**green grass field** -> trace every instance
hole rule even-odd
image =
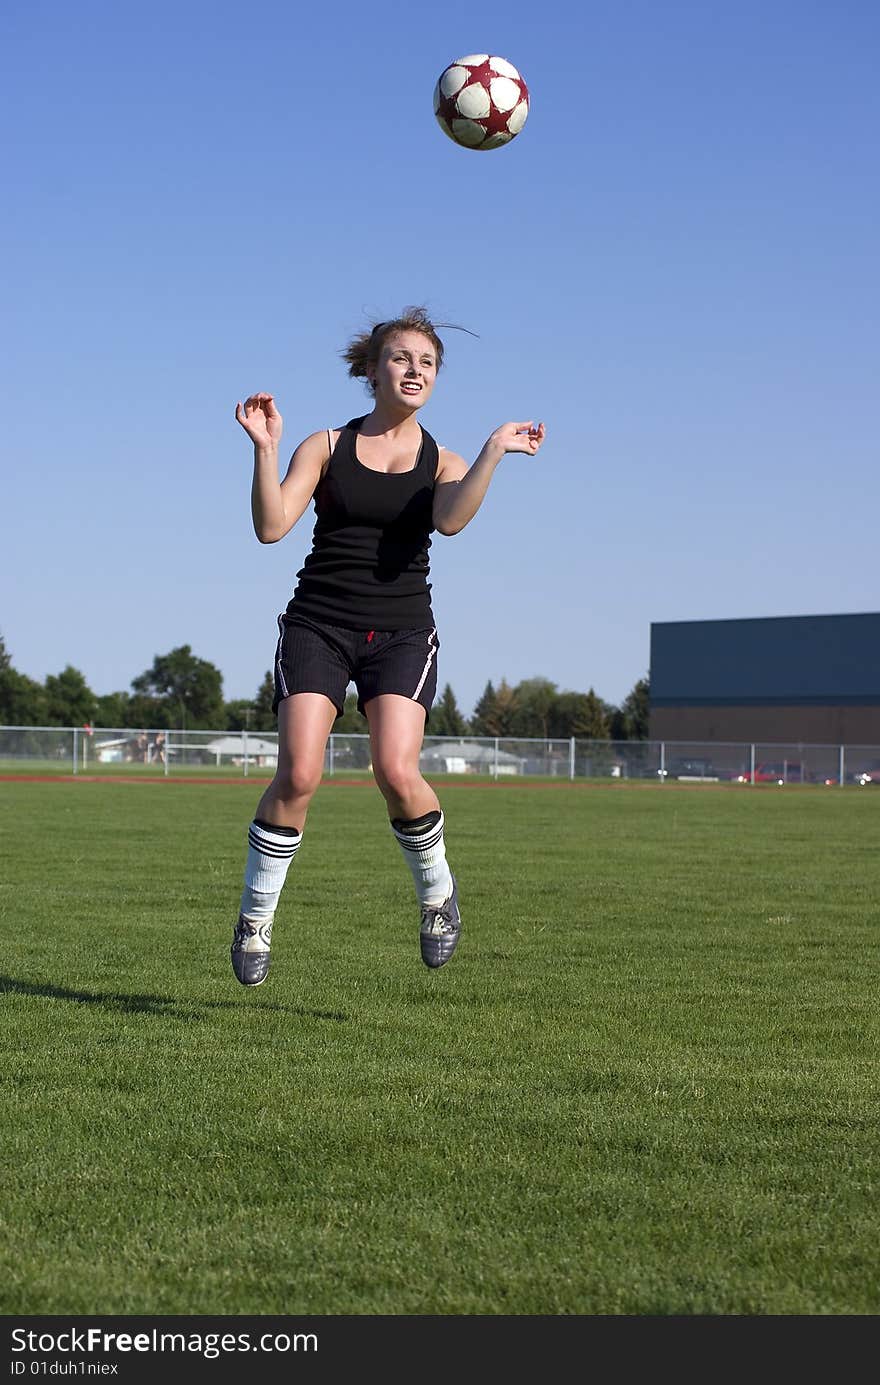
[[[258,783],[0,783],[3,846],[1,1313],[16,1314],[874,1315],[880,1310],[878,984],[880,794],[844,789],[438,783],[465,924],[457,957],[432,974],[419,961],[413,889],[374,787],[327,783],[318,795],[276,919],[272,972],[264,987],[247,992],[233,980],[228,951]]]

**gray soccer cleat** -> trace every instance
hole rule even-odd
[[[452,876],[452,893],[441,906],[424,905],[420,928],[420,946],[422,959],[428,967],[435,969],[445,965],[451,958],[459,942],[461,923],[455,877]]]
[[[256,986],[265,981],[270,966],[270,949],[273,918],[261,921],[251,920],[240,914],[235,928],[231,950],[231,959],[234,972],[239,982],[247,986]]]

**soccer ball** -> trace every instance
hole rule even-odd
[[[434,92],[434,112],[441,129],[456,143],[465,148],[480,150],[496,149],[510,142],[522,129],[529,112],[529,93],[525,82],[516,68],[505,59],[485,54],[463,56],[445,68],[436,84]]]

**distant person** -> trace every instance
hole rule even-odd
[[[416,885],[421,958],[430,969],[445,965],[456,951],[461,927],[457,885],[446,859],[443,814],[437,797],[418,769],[427,715],[435,698],[439,642],[431,608],[428,553],[432,532],[456,535],[478,512],[496,467],[507,452],[536,454],[546,436],[543,423],[507,422],[493,432],[472,465],[436,442],[416,418],[431,396],[445,347],[424,308],[405,308],[400,316],[353,337],[342,354],[351,377],[365,379],[373,404],[367,415],[309,434],[295,449],[282,480],[278,478],[282,419],[271,393],[257,392],[236,407],[236,418],[254,444],[252,515],[256,536],[265,544],[282,540],[314,500],[316,517],[312,545],[280,623],[274,670],[279,743],[276,774],[260,800],[249,828],[243,891],[231,949],[234,976],[247,987],[263,983],[269,968],[272,924],[288,870],[301,842],[310,802],[321,780],[327,740],[353,680],[368,724],[373,773],[387,806],[391,828]]]
[[[165,734],[159,731],[155,736],[152,748],[152,758],[154,763],[165,764]]]

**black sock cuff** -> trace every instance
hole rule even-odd
[[[435,810],[413,820],[391,819],[391,826],[395,831],[409,835],[420,835],[431,830],[440,822],[442,815],[440,811]]]
[[[300,830],[294,827],[280,826],[256,817],[253,821],[253,825],[276,834],[284,836],[297,836],[301,835]]]

